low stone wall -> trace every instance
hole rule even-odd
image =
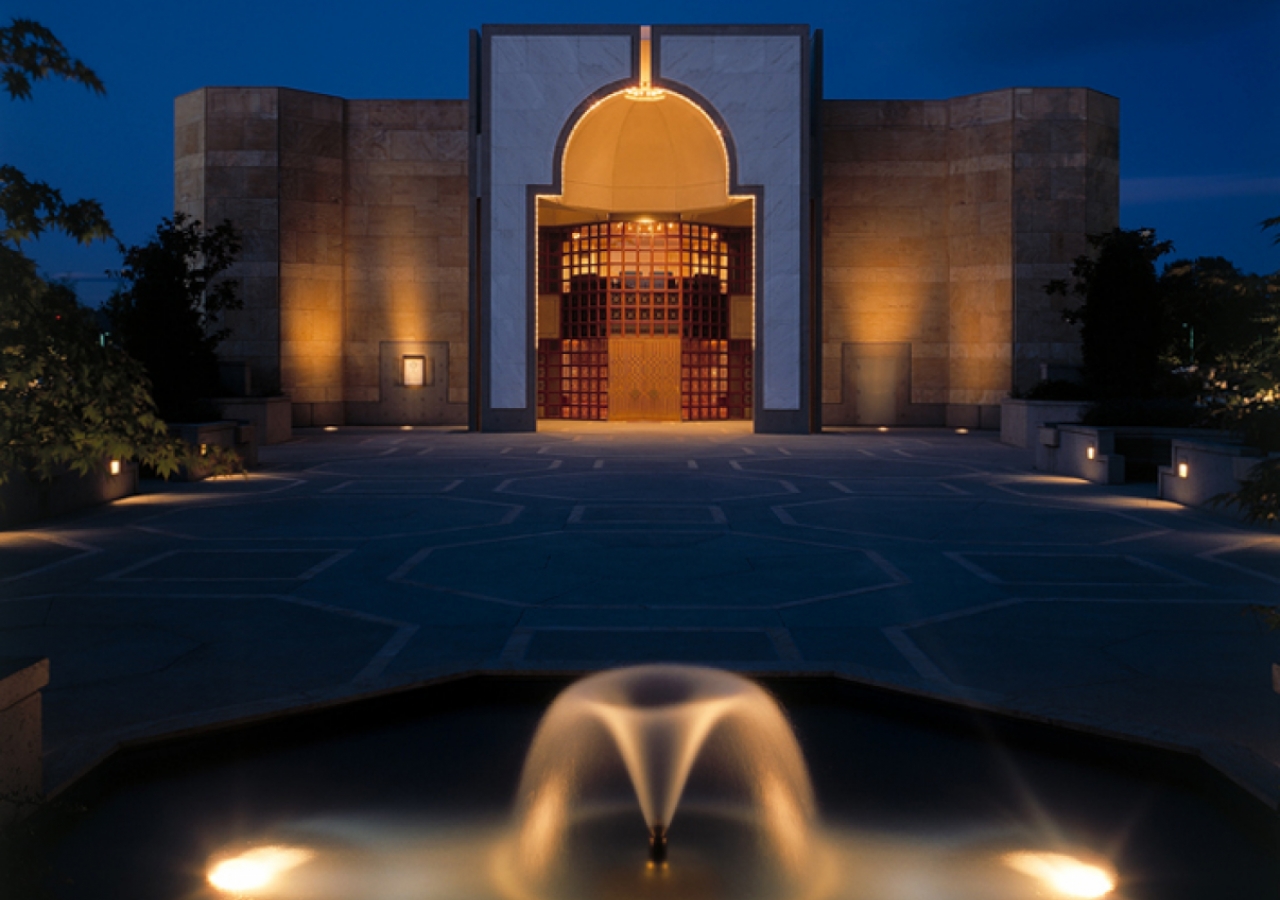
[[[1173,442],[1179,440],[1205,444],[1238,445],[1239,441],[1229,435],[1215,432],[1208,438],[1204,430],[1163,428],[1140,426],[1090,426],[1074,424],[1041,426],[1038,432],[1035,466],[1038,470],[1085,479],[1100,484],[1120,484],[1125,482],[1127,472],[1132,466],[1118,448],[1120,444],[1145,444],[1147,449],[1157,447],[1163,456],[1171,457]],[[1170,448],[1169,454],[1163,452],[1166,441]]]
[[[1160,468],[1158,484],[1158,497],[1189,506],[1204,506],[1215,496],[1236,490],[1262,457],[1260,451],[1236,444],[1185,439],[1175,439],[1172,444],[1171,466]]]
[[[1000,442],[1023,448],[1031,448],[1037,445],[1039,427],[1049,424],[1067,424],[1078,423],[1091,403],[1081,401],[1058,401],[1005,398],[1000,405]]]
[[[69,470],[64,471],[50,483],[34,483],[19,472],[11,473],[9,478],[0,488],[0,528],[15,528],[50,517],[65,514],[135,494],[138,486],[138,466],[134,463],[122,462],[119,473],[114,475],[108,470],[81,475]]]
[[[1125,469],[1124,458],[1114,451],[1115,429],[1076,425],[1049,425],[1038,428],[1035,467],[1039,470],[1061,475],[1080,478],[1099,484],[1116,484],[1124,482]]]
[[[245,397],[218,398],[214,401],[222,418],[254,425],[260,444],[269,445],[283,443],[292,439],[292,408],[290,399],[285,396],[259,398]]]
[[[213,422],[169,424],[169,432],[180,438],[198,453],[205,447],[217,446],[237,450],[246,468],[256,467],[258,442],[257,431],[254,425],[225,420]],[[198,464],[188,467],[184,466],[175,477],[179,480],[193,481],[202,480],[210,475],[210,468]]]
[[[49,683],[49,659],[0,659],[0,829],[5,828],[34,809],[43,797],[42,740],[42,707],[41,690]]]

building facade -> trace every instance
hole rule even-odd
[[[279,88],[204,88],[175,102],[175,207],[208,223],[232,219],[246,235],[238,271],[246,308],[229,316],[222,356],[250,364],[255,384],[290,395],[296,424],[466,424],[481,430],[533,430],[541,419],[683,420],[750,419],[758,432],[796,433],[833,425],[997,425],[999,399],[1079,360],[1078,336],[1042,288],[1087,249],[1085,237],[1118,225],[1118,100],[1084,88],[1015,88],[944,100],[838,100],[822,96],[822,35],[804,26],[488,26],[472,36],[471,96],[466,100],[350,100]]]

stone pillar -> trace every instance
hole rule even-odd
[[[175,99],[175,208],[213,227],[228,218],[241,230],[244,246],[237,262],[227,276],[239,280],[244,309],[225,313],[224,322],[232,334],[219,348],[220,358],[249,362],[254,386],[271,393],[282,388],[280,361],[280,242],[278,90],[274,88],[205,88]]]
[[[950,272],[948,250],[948,110],[946,101],[865,101],[827,100],[823,105],[823,249],[824,255],[822,387],[824,425],[889,424],[942,425],[948,400]],[[864,375],[907,343],[906,362],[910,385],[901,397],[870,397]],[[892,423],[875,421],[876,410],[894,406],[898,414]]]
[[[1003,90],[949,100],[949,234],[950,280],[948,425],[972,427],[998,422],[999,404],[1010,388],[1013,329],[1013,211],[1011,202],[1014,162],[1012,151],[1013,91]]]
[[[294,423],[303,427],[344,423],[343,328],[344,324],[343,263],[344,101],[339,98],[291,90],[279,89],[279,285],[281,386],[294,402]]]
[[[1089,252],[1086,235],[1109,232],[1119,225],[1119,100],[1089,89],[1018,89],[1014,90],[1013,155],[1013,194],[1016,333],[1014,347],[1013,389],[1026,390],[1040,380],[1042,363],[1059,372],[1080,366],[1079,328],[1062,320],[1063,305],[1076,305],[1074,300],[1048,297],[1043,288],[1051,279],[1069,279],[1072,260]]]
[[[347,100],[344,271],[345,312],[344,339],[344,395],[348,424],[465,424],[467,420],[469,347],[468,240],[468,103],[460,100]],[[442,346],[447,359],[432,390],[406,391],[396,381],[397,364],[401,355],[438,353]]]

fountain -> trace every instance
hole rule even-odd
[[[558,696],[542,720],[527,757],[518,792],[515,833],[502,852],[499,869],[505,891],[517,898],[600,897],[604,886],[634,896],[689,896],[692,887],[742,899],[777,897],[795,900],[818,895],[829,868],[816,820],[814,799],[803,757],[788,723],[774,699],[753,682],[728,672],[682,665],[647,665],[604,672],[581,680]],[[631,830],[641,838],[648,835],[647,867],[643,855],[609,848]]]
[[[1274,813],[1241,812],[1206,768],[1191,772],[1161,751],[1107,744],[1052,728],[989,716],[833,679],[780,679],[765,688],[733,673],[685,665],[647,665],[596,673],[576,682],[479,676],[126,752],[69,792],[61,808],[84,810],[32,826],[34,840],[0,863],[0,883],[17,885],[14,895],[74,900],[120,895],[142,900],[336,900],[356,896],[373,900],[1023,900],[1029,897],[1147,900],[1209,896],[1272,897],[1279,878]]]

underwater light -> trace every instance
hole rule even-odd
[[[1068,855],[1056,853],[1021,851],[1007,854],[1004,858],[1007,865],[1023,873],[1039,879],[1060,896],[1076,898],[1099,898],[1111,893],[1116,884],[1112,875],[1100,867],[1086,863]]]
[[[210,884],[221,892],[237,895],[266,887],[279,875],[305,862],[315,855],[312,851],[303,848],[276,846],[272,845],[255,848],[235,857],[223,859],[210,867],[207,877]]]

